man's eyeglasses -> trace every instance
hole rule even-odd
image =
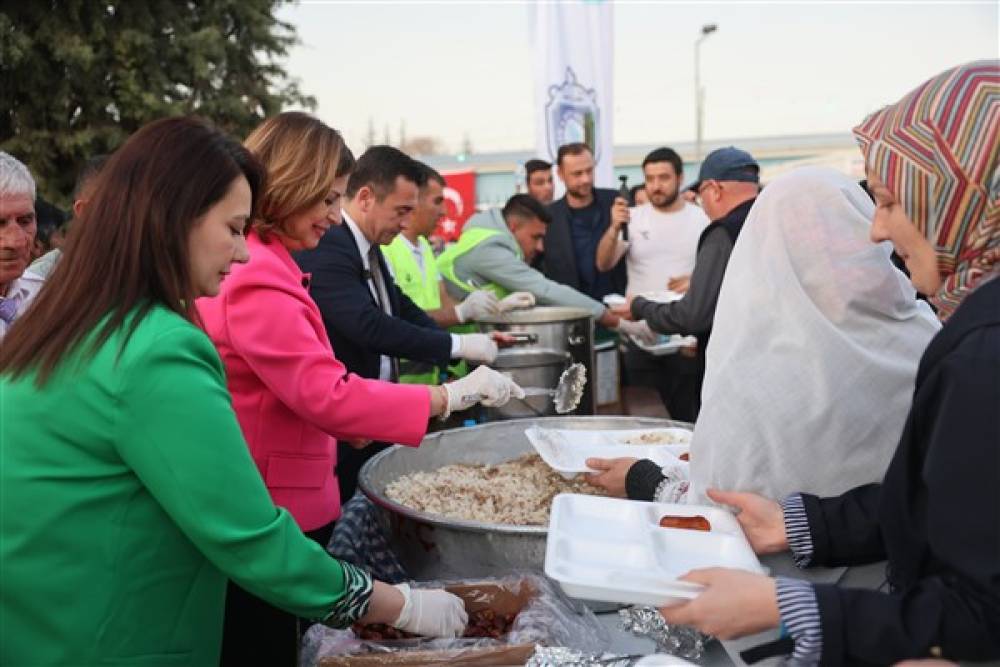
[[[695,192],[696,196],[695,198],[696,202],[699,206],[702,204],[702,197],[704,192],[708,186],[718,186],[717,182],[713,180],[706,180],[700,184]]]

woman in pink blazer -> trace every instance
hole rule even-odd
[[[215,344],[224,363],[233,406],[254,459],[275,504],[287,508],[305,533],[325,546],[341,509],[335,474],[336,437],[358,442],[359,447],[374,439],[416,446],[422,440],[430,417],[469,407],[475,403],[502,404],[521,390],[507,378],[483,366],[478,379],[465,385],[435,386],[392,384],[351,375],[334,355],[318,309],[307,292],[309,276],[301,272],[289,253],[315,247],[330,225],[340,223],[340,198],[355,160],[338,132],[305,113],[284,113],[265,121],[244,143],[267,167],[268,181],[262,197],[260,219],[254,220],[247,238],[250,262],[233,266],[217,297],[197,301],[203,326]],[[296,619],[230,584],[222,656],[222,664],[294,664],[295,635]]]

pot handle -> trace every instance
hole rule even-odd
[[[568,334],[567,341],[570,346],[577,346],[582,344],[586,341],[586,337],[580,333],[578,326],[573,326]]]
[[[523,332],[503,332],[508,336],[512,338],[512,345],[533,345],[538,343],[539,337],[537,333]]]

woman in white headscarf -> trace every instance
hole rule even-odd
[[[772,498],[800,490],[828,497],[862,484],[882,480],[909,409],[919,357],[941,325],[925,302],[916,300],[913,285],[890,262],[891,244],[872,244],[869,238],[874,206],[867,194],[854,182],[836,171],[814,167],[798,169],[772,182],[755,202],[730,261],[720,295],[707,360],[702,410],[692,442],[690,502],[704,502],[706,488],[750,490]]]
[[[873,242],[891,241],[909,271],[912,284],[933,301],[944,324],[921,355],[909,413],[882,483],[864,484],[832,498],[797,492],[777,501],[750,492],[711,492],[711,497],[738,509],[737,519],[757,554],[774,554],[790,550],[801,567],[843,567],[886,559],[887,590],[874,591],[719,568],[697,569],[680,578],[706,587],[696,599],[660,611],[668,623],[688,625],[720,637],[738,637],[783,626],[791,637],[755,650],[755,657],[791,652],[793,664],[892,664],[900,660],[931,657],[975,662],[1000,658],[1000,376],[1000,59],[963,64],[930,78],[896,103],[871,115],[853,130],[864,155],[868,182],[877,204],[871,229]]]
[[[882,478],[895,447],[910,403],[919,356],[940,326],[927,304],[917,301],[909,280],[890,263],[890,244],[873,245],[868,239],[874,207],[866,193],[852,180],[830,169],[807,166],[777,178],[764,189],[751,210],[729,262],[719,298],[707,358],[702,410],[696,425],[690,455],[690,490],[684,466],[662,468],[653,462],[630,459],[591,460],[592,467],[609,469],[592,480],[614,493],[644,500],[707,502],[706,488],[748,489],[769,497],[782,497],[797,489],[828,496]]]

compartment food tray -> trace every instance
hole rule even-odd
[[[708,506],[646,502],[573,494],[560,494],[553,500],[546,549],[545,574],[560,584],[567,595],[576,598],[626,604],[668,606],[696,597],[703,587],[677,580],[691,570],[710,567],[730,567],[760,573],[764,571],[734,516],[726,510]],[[659,527],[659,519],[665,515],[706,517],[712,526],[710,531]]]
[[[533,426],[525,430],[525,435],[544,461],[555,470],[564,473],[594,472],[584,464],[586,459],[591,457],[606,458],[632,457],[652,460],[662,466],[671,465],[687,465],[679,457],[689,451],[692,431],[682,428],[674,427],[655,429],[629,430],[587,430],[553,429]]]
[[[660,335],[656,343],[648,345],[639,339],[633,336],[630,337],[637,347],[655,356],[662,356],[678,352],[681,348],[688,347],[697,343],[697,339],[693,336],[683,336],[675,334],[673,335]]]

